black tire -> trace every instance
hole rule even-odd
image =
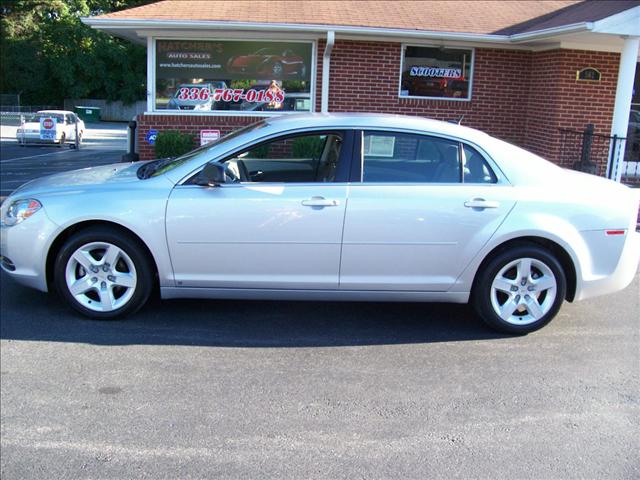
[[[57,293],[75,310],[87,317],[102,320],[110,320],[132,314],[141,308],[147,301],[152,291],[155,277],[153,264],[148,254],[135,238],[125,232],[104,226],[96,226],[79,231],[68,239],[57,254],[54,266],[54,283]],[[70,291],[67,285],[67,266],[72,255],[83,246],[97,242],[114,245],[127,255],[127,261],[132,262],[135,269],[136,281],[129,299],[119,308],[109,311],[99,311],[93,310],[80,303]],[[87,272],[91,277],[95,274]],[[86,293],[87,298],[92,293]]]
[[[526,334],[541,328],[550,322],[557,314],[566,296],[566,276],[560,263],[552,253],[542,247],[532,244],[523,244],[510,247],[499,252],[483,265],[476,276],[471,298],[471,302],[475,310],[487,325],[496,330],[512,334]],[[517,265],[502,273],[501,272],[513,263],[532,258],[531,278],[536,274],[539,280],[546,274],[542,272],[546,266],[547,277],[555,281],[555,296],[552,289],[535,292],[527,292],[528,287],[535,288],[535,279],[523,285],[517,274]],[[505,312],[516,302],[524,302],[525,297],[539,306],[541,302],[547,308],[541,308],[542,315],[538,318],[529,312],[525,305],[520,306],[524,310],[515,310],[508,319],[504,319],[495,311],[500,305],[505,306]],[[498,278],[516,282],[511,288],[519,288],[507,294],[493,288],[493,282]],[[534,295],[538,295],[537,299],[531,300]],[[514,276],[514,281],[509,277]],[[501,305],[500,300],[505,300]],[[523,320],[523,324],[517,323]]]

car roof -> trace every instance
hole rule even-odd
[[[372,113],[332,113],[328,114],[314,113],[294,114],[267,118],[266,123],[283,130],[290,128],[323,127],[335,128],[340,127],[394,129],[413,130],[455,137],[471,141],[486,142],[490,137],[484,132],[454,123],[415,116]]]
[[[44,113],[49,114],[73,114],[73,112],[64,110],[41,110],[36,112],[38,114]]]

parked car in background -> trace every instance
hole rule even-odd
[[[17,281],[43,291],[55,289],[70,306],[89,317],[109,320],[140,309],[157,285],[163,298],[200,298],[401,301],[471,303],[480,317],[492,328],[521,335],[543,327],[557,314],[563,302],[580,300],[624,289],[634,277],[640,257],[640,234],[635,231],[639,197],[632,189],[609,180],[561,168],[533,154],[481,132],[450,123],[398,115],[358,114],[302,114],[267,118],[178,158],[91,168],[41,178],[19,187],[1,206],[0,249],[2,268]]]
[[[16,131],[16,139],[21,145],[37,143],[50,143],[57,144],[61,146],[67,142],[75,142],[76,130],[78,133],[78,140],[81,144],[85,129],[85,123],[73,112],[61,110],[41,110],[26,119],[25,123],[20,125]],[[41,131],[41,119],[51,119],[51,130],[50,134],[42,136]]]
[[[180,84],[173,96],[169,101],[167,105],[167,109],[182,110],[203,110],[207,111],[223,109],[224,102],[215,102],[213,95],[214,89],[223,89],[227,88],[226,82],[221,81],[195,84]]]
[[[307,72],[307,68],[302,57],[288,49],[282,50],[271,47],[267,47],[259,50],[252,54],[233,57],[230,58],[227,65],[227,71],[230,73],[251,73],[272,78],[280,78],[294,76],[305,77]]]

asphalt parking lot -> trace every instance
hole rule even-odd
[[[81,320],[53,296],[19,287],[2,275],[1,282],[1,478],[154,478],[466,478],[602,478],[633,479],[640,478],[640,392],[639,277],[623,292],[573,305],[568,303],[547,328],[525,337],[498,336],[482,326],[467,307],[450,305],[217,301],[155,301],[127,321],[101,322]]]
[[[2,137],[0,143],[0,198],[8,195],[16,188],[29,180],[54,173],[92,166],[108,164],[120,161],[127,148],[126,123],[99,123],[97,124],[88,124],[81,148],[76,150],[67,147],[31,145],[21,147],[15,140],[15,127],[3,125],[1,131]]]

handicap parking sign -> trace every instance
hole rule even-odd
[[[151,145],[154,145],[158,134],[158,131],[156,130],[149,130],[145,137],[147,142]]]

